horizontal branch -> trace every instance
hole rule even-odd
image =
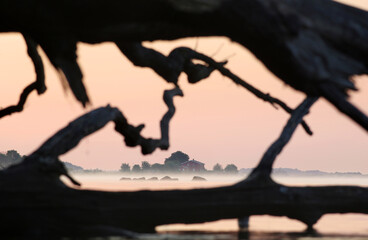
[[[80,229],[97,229],[102,226],[108,226],[113,229],[127,229],[142,232],[152,232],[156,226],[177,223],[201,223],[225,219],[234,219],[246,216],[261,215],[285,216],[301,221],[311,228],[322,215],[332,213],[368,213],[368,189],[360,187],[334,186],[328,187],[291,187],[275,184],[259,187],[254,187],[250,184],[242,187],[227,187],[208,189],[162,191],[116,192],[102,192],[70,189],[63,187],[46,187],[30,185],[23,181],[23,191],[17,191],[17,185],[4,189],[4,184],[0,184],[0,210],[2,214],[3,223],[0,227],[1,233],[7,233],[16,226],[25,226],[16,232],[28,234],[40,231],[47,234],[75,235],[80,234]],[[4,181],[3,174],[0,174],[0,179]],[[37,222],[33,217],[37,215]]]

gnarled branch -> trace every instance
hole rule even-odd
[[[148,67],[152,69],[161,76],[168,82],[178,84],[178,78],[182,71],[187,74],[189,83],[196,83],[203,79],[207,78],[214,70],[218,70],[222,74],[230,79],[236,84],[241,86],[249,91],[259,98],[269,103],[274,106],[278,105],[288,113],[291,114],[293,111],[286,103],[268,94],[262,92],[233,73],[224,66],[227,62],[220,63],[205,55],[186,47],[180,47],[173,50],[167,57],[160,53],[152,49],[144,47],[139,43],[134,43],[118,42],[117,45],[123,53],[127,56],[129,60],[137,66],[144,67]],[[302,119],[302,126],[309,135],[313,134],[306,122]],[[196,59],[201,60],[208,65],[196,64],[191,61]]]
[[[127,119],[125,117],[117,108],[113,108],[109,106],[99,108],[88,113],[71,122],[64,128],[59,131],[45,142],[44,144],[28,157],[25,161],[30,162],[36,161],[40,163],[43,169],[58,175],[66,175],[74,184],[79,185],[79,183],[70,176],[58,159],[59,156],[76,147],[83,138],[97,131],[106,125],[108,122],[113,121],[115,124],[115,130],[124,136],[125,142],[128,147],[141,146],[141,150],[143,154],[149,154],[158,148],[165,150],[169,148],[169,123],[175,112],[175,107],[173,103],[173,98],[176,96],[183,96],[181,89],[177,87],[175,88],[164,92],[163,100],[168,107],[168,111],[163,117],[160,123],[161,133],[161,139],[144,138],[140,133],[144,126],[143,124],[136,127],[128,123]]]

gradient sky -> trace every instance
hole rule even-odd
[[[189,85],[183,75],[179,81],[184,93],[184,98],[175,98],[177,111],[170,125],[171,148],[167,151],[156,151],[153,155],[141,156],[139,148],[127,148],[122,141],[122,137],[115,133],[112,123],[81,142],[78,147],[61,157],[61,159],[87,168],[118,169],[123,161],[132,165],[143,160],[162,163],[173,151],[182,150],[192,158],[204,162],[209,170],[217,162],[225,165],[231,163],[247,168],[255,166],[268,146],[277,138],[289,116],[282,110],[276,110],[219,74],[214,72],[210,78],[194,85]],[[88,109],[83,109],[68,92],[64,92],[60,81],[55,71],[43,54],[46,65],[46,82],[48,89],[44,95],[31,94],[23,112],[14,114],[0,120],[0,152],[15,148],[22,154],[29,154],[42,144],[46,139],[73,119],[91,109],[108,104],[119,107],[132,124],[146,124],[143,134],[147,137],[160,137],[159,122],[166,109],[162,99],[163,90],[173,88],[161,79],[151,70],[134,67],[118,50],[112,43],[94,45],[78,44],[79,62],[84,73],[84,78],[93,106]],[[368,134],[324,100],[320,100],[313,108],[306,119],[315,133],[313,137],[309,136],[299,127],[291,142],[284,150],[274,166],[304,169],[317,169],[325,171],[359,171],[368,174]],[[269,92],[294,107],[303,100],[304,96],[284,84],[265,68],[250,52],[225,38],[193,38],[178,41],[147,43],[146,45],[166,53],[179,46],[197,47],[198,51],[211,55],[218,61],[229,60],[227,67],[244,79],[265,92]],[[0,106],[4,107],[16,103],[23,88],[35,79],[32,65],[26,54],[25,44],[19,34],[0,34],[0,65],[3,69],[0,73]],[[361,92],[353,93],[351,99],[363,112],[368,113],[368,77],[364,76],[355,80]],[[354,0],[351,4],[368,9],[368,0]]]

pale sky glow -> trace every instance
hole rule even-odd
[[[255,166],[266,149],[276,139],[289,116],[282,110],[276,110],[219,74],[214,72],[209,79],[194,85],[189,85],[184,75],[180,78],[180,85],[184,92],[184,98],[174,98],[177,110],[170,127],[171,146],[169,151],[156,151],[153,155],[141,156],[139,148],[127,148],[122,141],[122,137],[114,132],[112,124],[82,141],[80,145],[60,159],[88,168],[118,169],[123,161],[132,165],[143,160],[162,163],[173,151],[181,150],[197,160],[204,162],[207,169],[219,162],[224,165],[233,163],[242,168]],[[108,104],[119,107],[131,123],[137,124],[146,123],[143,133],[146,137],[159,137],[159,121],[167,109],[162,100],[163,90],[173,88],[151,70],[134,67],[119,51],[112,43],[105,43],[95,46],[83,44],[78,45],[79,62],[82,68],[86,85],[94,108]],[[291,142],[284,150],[276,162],[276,167],[286,167],[304,169],[317,169],[325,171],[359,171],[368,174],[368,134],[349,119],[339,113],[324,100],[320,100],[312,109],[310,114],[306,119],[315,134],[311,138],[299,127]],[[44,95],[38,96],[32,93],[23,112],[0,119],[0,152],[15,148],[22,154],[28,154],[32,152],[50,136],[85,111],[70,93],[65,94],[55,71],[43,54],[46,65],[46,82],[48,89]],[[286,86],[271,73],[245,49],[225,38],[201,38],[196,45],[196,39],[189,39],[172,42],[161,42],[145,44],[166,53],[178,46],[197,47],[198,51],[211,55],[221,46],[220,51],[213,57],[220,62],[230,56],[228,67],[235,73],[263,91],[278,97],[294,107],[303,99],[304,95]],[[23,88],[34,80],[33,66],[27,56],[23,39],[17,34],[0,34],[0,80],[0,106],[4,107],[16,103]],[[368,76],[357,79],[357,86],[362,91],[352,94],[351,100],[363,111],[368,114]],[[353,0],[354,4],[368,9],[368,0]]]

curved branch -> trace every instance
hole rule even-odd
[[[0,118],[11,114],[17,112],[21,112],[23,109],[29,95],[32,91],[36,90],[39,95],[44,93],[46,91],[45,80],[44,68],[41,56],[39,54],[37,48],[38,44],[29,37],[23,34],[23,36],[27,45],[27,52],[32,61],[34,65],[36,76],[36,80],[25,88],[20,96],[20,98],[17,104],[0,110]]]
[[[223,66],[227,63],[223,62],[220,63],[205,55],[186,47],[180,47],[173,50],[167,57],[153,49],[144,47],[141,43],[121,42],[117,42],[116,44],[125,56],[127,56],[130,61],[137,66],[144,67],[148,67],[152,69],[167,81],[176,84],[178,83],[178,78],[181,72],[185,72],[187,74],[189,83],[196,83],[208,77],[214,70],[218,70],[223,75],[227,77],[237,84],[248,90],[257,97],[269,103],[275,107],[278,105],[288,113],[291,114],[293,111],[286,103],[268,94],[262,92],[253,86],[243,80]],[[309,135],[313,134],[307,123],[303,119],[302,126]],[[200,60],[208,65],[196,64],[191,61],[195,59]]]
[[[122,53],[135,65],[141,67],[148,67],[155,71],[156,73],[168,82],[177,85],[179,76],[183,71],[187,74],[189,82],[194,83],[206,78],[213,72],[214,68],[207,66],[199,64],[193,64],[188,57],[175,49],[167,56],[153,49],[144,46],[138,42],[116,42],[116,44]]]
[[[71,122],[64,128],[59,131],[50,138],[44,143],[38,149],[25,159],[25,163],[33,169],[40,169],[45,173],[46,177],[50,175],[58,176],[65,175],[74,185],[81,185],[69,175],[63,164],[59,161],[58,157],[63,154],[76,147],[83,138],[99,130],[112,120],[115,124],[115,130],[124,136],[126,145],[132,147],[137,146],[141,146],[141,150],[143,154],[150,154],[158,148],[165,150],[169,148],[169,124],[175,112],[175,107],[173,101],[174,96],[184,96],[180,88],[164,91],[163,99],[168,108],[160,123],[161,131],[161,139],[144,138],[140,133],[144,126],[143,124],[136,127],[130,124],[119,109],[108,106],[99,108],[84,115]]]
[[[168,107],[167,113],[165,114],[160,122],[161,134],[161,138],[157,139],[145,138],[140,135],[140,131],[143,129],[144,125],[139,125],[138,127],[134,127],[128,124],[126,119],[122,115],[114,121],[116,125],[115,126],[115,130],[122,134],[125,138],[126,145],[132,147],[137,146],[141,146],[141,150],[144,155],[152,153],[157,148],[164,150],[169,149],[169,123],[175,112],[175,107],[173,103],[173,96],[184,96],[180,88],[177,87],[171,90],[166,90],[163,97],[164,101]]]
[[[115,130],[124,136],[127,146],[141,146],[143,154],[148,154],[153,152],[156,148],[165,149],[169,148],[169,138],[168,134],[170,121],[175,112],[175,107],[173,103],[173,96],[183,96],[182,92],[179,88],[164,91],[164,101],[168,107],[168,112],[163,117],[161,121],[161,139],[144,138],[140,133],[144,126],[143,124],[136,127],[128,123],[127,119],[125,117],[117,108],[113,108],[109,106],[99,108],[88,113],[71,122],[66,127],[59,131],[45,142],[42,146],[33,153],[30,157],[35,156],[41,156],[55,158],[67,152],[79,144],[80,141],[85,137],[104,127],[108,122],[113,121],[115,124]]]

